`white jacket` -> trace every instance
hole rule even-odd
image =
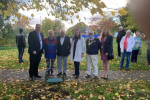
[[[82,59],[81,54],[85,52],[84,39],[82,36],[80,40],[79,38],[76,45],[75,55],[74,56],[74,60],[73,57],[74,41],[76,40],[72,40],[70,52],[70,61],[74,61],[72,60],[77,61],[79,62],[83,60],[83,57]]]
[[[131,37],[127,38],[127,45],[126,52],[132,52],[132,48],[134,47],[135,43],[134,37],[133,36],[129,36]],[[127,36],[125,36],[121,39],[120,44],[121,52],[124,52],[124,45],[125,37]]]

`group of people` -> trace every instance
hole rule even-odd
[[[97,79],[98,77],[98,66],[97,68],[98,63],[98,59],[99,49],[100,51],[101,59],[103,63],[102,65],[103,67],[103,72],[101,78],[106,79],[108,78],[109,65],[109,61],[108,56],[109,56],[114,53],[113,52],[113,38],[110,33],[109,29],[106,27],[104,27],[101,33],[101,39],[95,38],[94,35],[94,31],[92,30],[89,31],[89,37],[86,41],[86,45],[85,46],[84,40],[84,38],[80,36],[82,35],[78,29],[74,30],[74,35],[71,43],[69,37],[65,35],[65,30],[63,29],[60,30],[60,35],[56,37],[54,37],[54,33],[55,34],[53,30],[49,30],[48,33],[48,37],[44,38],[43,34],[41,32],[41,26],[40,24],[36,24],[36,26],[35,30],[29,33],[28,40],[29,47],[28,50],[30,63],[29,74],[30,80],[34,80],[33,76],[36,77],[40,78],[41,77],[38,73],[38,68],[41,58],[43,52],[46,60],[47,71],[47,75],[55,76],[54,75],[54,64],[57,57],[57,71],[58,71],[57,75],[67,75],[67,59],[70,54],[70,61],[74,61],[74,64],[75,70],[73,74],[76,78],[78,78],[80,73],[79,70],[80,63],[83,59],[83,57],[85,53],[85,48],[86,46],[86,57],[87,73],[86,78],[90,78],[91,74],[91,65],[93,65],[93,73],[94,77],[92,78]],[[128,30],[125,32],[122,26],[120,27],[119,28],[119,32],[116,41],[118,44],[118,57],[121,57],[120,65],[119,69],[123,68],[124,59],[126,53],[126,64],[125,69],[128,70],[129,68],[130,56],[132,52],[131,62],[137,62],[137,56],[139,48],[141,48],[142,44],[141,38],[138,36],[140,36],[140,32],[136,32],[136,37],[131,36],[131,32],[132,31]],[[23,31],[24,30],[20,29],[20,33],[16,37],[16,41],[18,48],[19,52],[19,56],[18,56],[20,64],[22,61],[23,63],[22,57],[22,53],[24,50],[26,44],[25,41],[23,34],[22,35]],[[24,40],[21,42],[18,37],[23,37],[20,39]],[[22,47],[19,46],[19,43],[21,43]],[[62,68],[62,61],[63,63],[63,71]]]

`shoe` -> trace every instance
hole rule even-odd
[[[62,74],[65,76],[68,74],[64,73]]]
[[[52,74],[51,72],[51,76],[54,76],[53,72]]]
[[[80,76],[76,75],[75,78],[78,78]]]
[[[128,68],[129,69],[124,69],[127,71],[131,70]]]
[[[56,75],[58,76],[62,75],[62,72],[61,72]]]
[[[93,79],[98,79],[98,77],[96,76],[94,76]]]
[[[90,75],[87,74],[85,77],[86,78],[90,78]]]
[[[33,81],[34,80],[33,77],[30,77],[30,81]]]
[[[34,75],[34,77],[38,78],[42,78],[41,77],[40,75]]]
[[[123,67],[119,67],[119,69],[123,69]]]
[[[23,63],[23,61],[19,61],[19,63]]]
[[[120,57],[121,56],[117,55],[116,58]]]
[[[104,79],[108,79],[108,74],[106,78],[104,76]]]
[[[46,75],[49,76],[50,75],[50,71],[47,71]]]
[[[75,74],[75,73],[71,75],[73,76],[77,75]]]

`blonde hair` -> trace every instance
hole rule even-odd
[[[50,33],[51,32],[54,36],[54,31],[53,30],[49,30],[48,33]]]
[[[101,38],[104,38],[105,34],[104,36],[104,29],[108,30],[107,31],[107,36],[111,35],[111,34],[108,28],[106,27],[105,26],[102,30],[101,34]]]

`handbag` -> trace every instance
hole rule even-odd
[[[114,56],[113,51],[111,54],[110,52],[107,56],[108,60],[110,60],[114,59]]]
[[[138,53],[138,55],[141,55],[141,48],[139,48]]]

